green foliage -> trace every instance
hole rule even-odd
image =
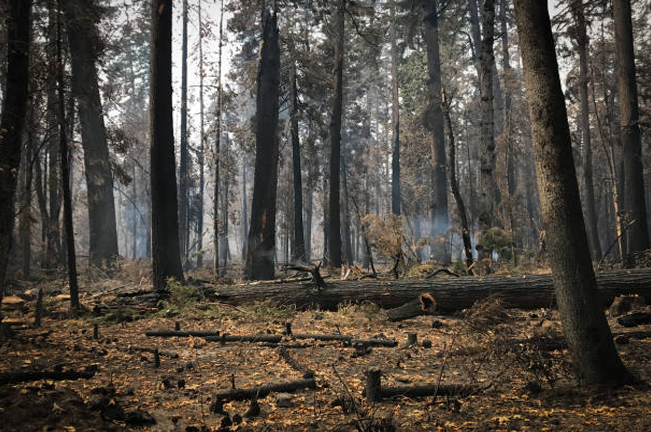
[[[485,250],[499,254],[500,259],[509,260],[512,258],[512,254],[513,240],[510,234],[498,227],[493,227],[481,233],[476,248],[478,251]]]
[[[170,295],[169,300],[162,302],[162,308],[157,314],[158,316],[167,317],[173,317],[194,312],[198,303],[205,299],[203,293],[198,287],[191,285],[184,285],[173,279],[169,279],[167,284]]]

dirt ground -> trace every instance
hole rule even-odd
[[[423,316],[397,323],[387,321],[382,311],[372,305],[343,306],[337,311],[296,311],[267,304],[236,308],[208,304],[204,299],[188,300],[187,294],[182,303],[165,305],[162,312],[146,313],[138,321],[116,315],[70,319],[55,311],[64,306],[65,296],[46,302],[49,311],[40,328],[26,326],[0,348],[0,373],[47,370],[78,370],[96,365],[97,372],[91,379],[45,380],[0,385],[0,429],[4,431],[107,431],[135,430],[162,431],[457,431],[651,431],[651,390],[644,384],[614,390],[576,387],[555,311],[549,310],[522,311],[504,309],[493,300],[456,316]],[[256,343],[207,342],[201,338],[173,338],[145,337],[145,330],[173,330],[177,322],[182,330],[213,330],[234,335],[282,334],[288,321],[295,333],[345,334],[361,338],[383,337],[397,340],[399,346],[358,349],[339,342],[293,341],[285,335],[283,343],[308,345],[287,350],[298,363],[314,371],[318,388],[293,392],[289,402],[280,403],[274,393],[259,400],[260,415],[245,417],[250,401],[226,402],[221,415],[210,412],[212,395],[217,391],[265,384],[302,379],[301,373],[291,368],[280,355],[278,348]],[[382,385],[463,384],[473,389],[470,395],[391,399],[369,404],[363,396],[366,372],[371,366],[382,370]],[[609,318],[623,362],[645,383],[651,380],[651,340],[639,332],[651,331],[651,325],[628,330]],[[86,294],[82,299],[87,307],[111,301],[111,297]],[[160,367],[155,367],[153,353],[135,347],[160,350]],[[408,333],[417,333],[418,344],[405,348]],[[31,315],[23,310],[12,314],[17,320]],[[94,338],[93,325],[98,324],[98,339]],[[622,338],[622,334],[635,331],[632,338]],[[432,347],[421,345],[427,339]]]

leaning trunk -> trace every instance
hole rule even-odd
[[[534,150],[543,220],[546,231],[547,250],[553,274],[557,302],[563,328],[580,382],[584,384],[620,384],[632,381],[633,377],[623,365],[615,348],[609,326],[604,315],[590,256],[573,159],[568,120],[558,70],[547,4],[536,0],[515,0],[516,19],[520,41],[526,91],[530,114]]]

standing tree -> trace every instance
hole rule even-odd
[[[329,184],[330,188],[328,212],[329,236],[328,240],[329,252],[329,265],[336,268],[342,266],[340,205],[340,170],[342,113],[343,99],[343,61],[345,21],[345,10],[346,0],[339,0],[335,5],[336,9],[333,19],[335,37],[334,44],[334,56],[333,85],[334,93],[330,126],[330,169]]]
[[[294,59],[294,62],[291,69],[290,84],[291,133],[292,147],[293,175],[294,205],[293,239],[292,258],[295,261],[306,261],[304,229],[303,228],[303,213],[301,159],[300,148],[298,120],[298,100],[296,64]]]
[[[4,294],[4,283],[11,246],[15,212],[15,193],[21,156],[22,138],[28,98],[30,31],[31,0],[10,0],[9,5],[9,12],[6,18],[7,40],[7,52],[6,85],[3,94],[2,116],[0,120],[0,303]],[[0,340],[4,337],[0,327]]]
[[[277,131],[279,104],[280,64],[279,31],[277,24],[277,10],[270,13],[265,9],[263,13],[263,30],[257,81],[256,110],[256,152],[253,194],[245,273],[249,279],[261,280],[274,278],[274,257],[277,177],[279,152],[279,143]]]
[[[223,37],[223,0],[220,3],[220,18],[218,48],[217,93],[217,104],[215,132],[216,136],[215,147],[214,175],[213,214],[213,244],[214,248],[213,265],[213,271],[215,279],[220,275],[219,266],[220,248],[219,243],[221,226],[219,217],[220,175],[220,157],[221,137],[222,129],[221,124],[223,96],[223,91],[221,75],[222,75],[222,59]]]
[[[197,267],[201,268],[203,265],[203,250],[204,200],[204,191],[205,175],[204,162],[205,140],[204,107],[204,68],[203,45],[203,27],[202,4],[202,0],[198,0],[198,21],[199,33],[198,38],[199,60],[199,83],[200,123],[200,140],[198,154],[199,176],[199,185],[196,236],[197,238]]]
[[[72,90],[77,101],[82,133],[82,143],[84,151],[84,161],[87,187],[90,240],[89,252],[91,264],[101,268],[104,264],[111,264],[118,254],[118,248],[113,190],[113,176],[111,170],[104,116],[100,98],[96,60],[98,56],[99,34],[96,23],[99,19],[99,9],[94,0],[63,0],[62,5],[66,15],[66,24],[72,63]]]
[[[581,129],[583,141],[584,153],[584,169],[585,197],[586,201],[585,205],[587,230],[589,243],[592,251],[594,259],[599,260],[602,256],[597,225],[597,217],[594,192],[592,162],[592,144],[590,130],[590,121],[588,91],[588,46],[589,42],[586,27],[583,0],[573,0],[573,5],[572,9],[576,23],[576,32],[575,37],[579,55],[579,86],[581,110]]]
[[[176,188],[176,169],[174,153],[172,102],[172,0],[152,0],[150,84],[150,123],[151,145],[150,150],[152,213],[152,259],[154,288],[158,291],[167,290],[167,280],[172,277],[182,282],[183,276],[180,254]]]
[[[495,62],[493,45],[494,41],[495,0],[485,0],[483,5],[482,24],[481,59],[481,75],[480,79],[481,91],[480,107],[481,111],[481,162],[481,185],[479,199],[479,213],[478,217],[480,230],[484,232],[494,226],[494,209],[497,187],[494,175],[495,163],[494,111],[494,93],[493,89],[494,81],[494,66]]]
[[[393,144],[392,167],[392,213],[396,215],[401,215],[401,199],[400,195],[401,191],[400,182],[400,141],[399,128],[400,122],[399,103],[398,66],[397,25],[396,18],[396,1],[392,0],[390,8],[391,14],[391,64],[392,98],[392,122]]]
[[[543,220],[546,230],[547,249],[553,273],[556,297],[563,327],[573,361],[581,384],[620,384],[633,381],[633,377],[621,361],[615,348],[610,330],[601,306],[588,246],[573,158],[568,120],[558,72],[554,43],[546,2],[535,0],[515,0],[514,4],[521,51],[537,173]]]
[[[429,99],[426,121],[429,130],[432,134],[431,151],[432,170],[431,237],[444,236],[449,224],[446,163],[444,120],[441,102],[441,67],[439,37],[438,11],[434,0],[429,0],[422,3],[424,10],[424,35],[427,53],[427,88]],[[443,256],[445,262],[448,258],[446,252]]]
[[[79,298],[73,223],[72,197],[70,185],[70,166],[72,161],[68,155],[68,144],[67,137],[64,89],[65,85],[64,78],[64,61],[62,53],[62,39],[61,22],[60,17],[57,17],[56,55],[58,64],[56,77],[58,86],[57,92],[58,96],[58,102],[56,106],[58,110],[58,121],[59,159],[61,167],[61,172],[64,207],[64,218],[66,249],[66,262],[68,269],[68,274],[70,290],[70,302],[71,310],[75,313],[79,312],[80,307]]]
[[[180,246],[183,256],[187,259],[189,251],[189,219],[188,215],[189,205],[188,177],[189,167],[188,130],[187,129],[187,106],[188,102],[187,91],[187,66],[188,44],[188,5],[187,0],[183,0],[182,19],[182,28],[181,89],[180,149],[179,186],[179,218],[180,240]]]
[[[613,13],[615,28],[616,47],[618,71],[617,76],[620,111],[620,127],[623,146],[623,153],[625,209],[630,224],[626,233],[626,262],[628,266],[632,266],[635,260],[632,254],[650,248],[646,208],[645,192],[642,161],[641,138],[639,124],[639,112],[633,39],[630,0],[613,0]]]

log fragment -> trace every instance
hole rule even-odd
[[[316,388],[316,381],[312,378],[295,381],[291,381],[282,383],[274,383],[243,389],[233,389],[215,393],[212,400],[214,401],[219,400],[227,401],[236,400],[234,401],[250,400],[256,398],[263,398],[274,392],[292,392],[303,389]]]
[[[291,356],[287,350],[284,346],[279,346],[278,350],[280,355],[290,367],[297,371],[301,373],[304,379],[314,378],[315,374],[313,371],[306,366],[299,363],[293,358]]]
[[[350,335],[332,334],[292,334],[293,338],[298,339],[311,339],[323,341],[342,341],[354,345],[378,346],[393,347],[397,345],[397,341],[390,339],[378,338],[364,339],[356,338]]]
[[[206,287],[207,291],[213,290],[212,297],[221,302],[233,305],[245,304],[265,300],[275,300],[278,304],[293,305],[302,309],[318,306],[327,309],[335,310],[340,303],[370,301],[386,309],[395,308],[415,299],[421,294],[426,292],[436,299],[438,310],[444,312],[455,311],[471,307],[476,301],[492,295],[499,297],[506,306],[525,309],[534,309],[555,306],[555,300],[553,282],[551,274],[546,275],[466,277],[439,279],[405,279],[388,281],[378,280],[344,281],[331,280],[324,288],[314,289],[311,284],[299,283],[218,286],[214,288]],[[643,297],[647,302],[651,301],[651,269],[630,271],[617,271],[597,274],[597,283],[602,304],[606,307],[610,305],[616,296],[621,295],[637,294]]]
[[[635,327],[640,325],[651,324],[651,312],[635,312],[618,318],[618,323],[625,327]]]
[[[387,315],[390,321],[398,321],[415,317],[421,315],[430,315],[434,313],[436,309],[436,302],[431,293],[421,293],[417,299],[410,301],[399,307],[387,310]]]
[[[429,385],[395,386],[382,386],[381,381],[381,371],[376,368],[369,368],[367,371],[367,379],[364,394],[369,402],[379,402],[386,398],[399,397],[428,397],[436,395],[439,396],[465,396],[473,393],[477,390],[470,386],[456,384],[446,385],[433,384]]]
[[[144,334],[149,337],[161,337],[165,338],[174,337],[198,337],[219,336],[221,332],[217,331],[188,331],[166,330],[161,331],[148,331]]]
[[[225,334],[220,336],[209,336],[205,337],[205,340],[211,342],[219,342],[223,343],[228,342],[254,342],[275,343],[279,343],[282,339],[282,335],[270,335],[266,334],[250,335],[227,335]]]

